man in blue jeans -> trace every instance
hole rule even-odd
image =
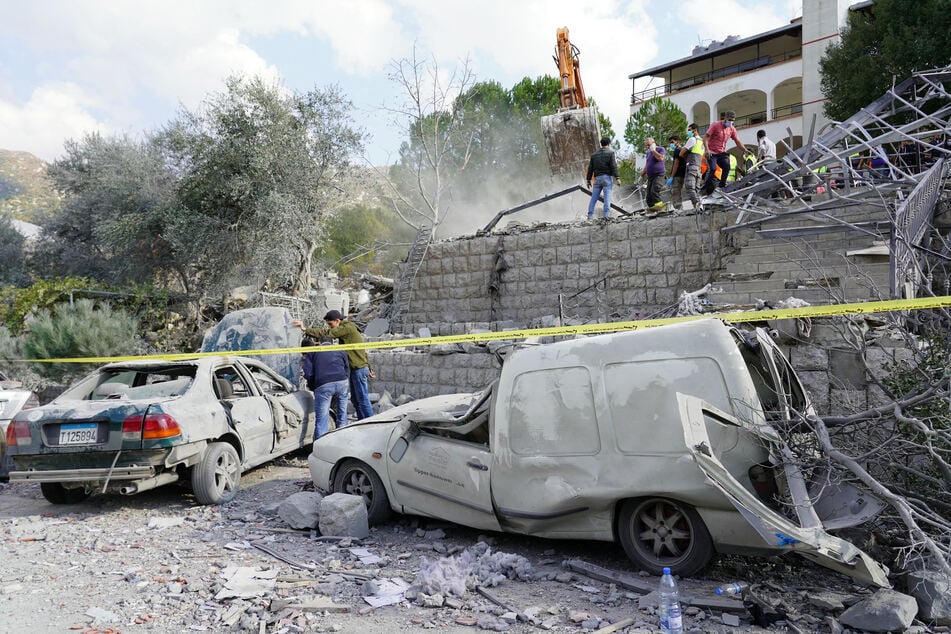
[[[595,206],[602,193],[604,198],[603,217],[604,221],[610,218],[611,193],[614,184],[620,185],[618,167],[614,151],[610,149],[611,141],[609,137],[603,137],[600,142],[602,147],[592,154],[587,171],[586,180],[592,191],[592,195],[589,203],[587,215],[588,221],[593,219]]]
[[[304,354],[303,363],[303,373],[308,388],[314,392],[316,421],[315,440],[329,431],[329,415],[332,399],[336,396],[336,428],[346,427],[349,387],[350,365],[346,351],[337,351],[309,352]],[[332,338],[325,337],[320,340],[320,345],[332,345]]]
[[[350,397],[353,401],[357,420],[369,417],[374,414],[369,398],[368,379],[374,377],[366,350],[347,350],[350,367]],[[330,310],[324,317],[327,328],[308,328],[299,320],[292,320],[292,325],[301,328],[305,335],[318,339],[327,335],[337,338],[342,344],[354,344],[363,342],[362,334],[355,324],[349,321],[344,321],[341,313],[336,310]]]

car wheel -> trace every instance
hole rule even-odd
[[[362,496],[367,507],[369,525],[381,524],[389,518],[391,511],[386,491],[381,480],[372,468],[360,461],[351,460],[346,462],[338,469],[333,482],[333,492]]]
[[[643,570],[656,575],[661,574],[664,567],[669,567],[674,574],[687,576],[695,574],[704,568],[714,553],[712,540],[704,523],[694,508],[681,502],[662,498],[645,498],[625,501],[621,508],[618,520],[618,535],[623,548],[630,560]]]
[[[240,486],[241,468],[239,457],[233,446],[224,442],[215,442],[208,446],[200,463],[194,466],[192,470],[192,489],[196,499],[201,504],[219,504],[231,501],[236,495]]]
[[[90,493],[83,487],[73,488],[66,488],[62,483],[55,483],[45,482],[41,484],[41,490],[42,494],[46,500],[53,504],[75,504],[81,502],[89,497]]]

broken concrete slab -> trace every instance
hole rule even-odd
[[[880,589],[870,596],[849,608],[841,615],[839,620],[847,626],[872,632],[903,631],[910,626],[916,615],[918,607],[914,597],[887,589]]]
[[[370,321],[364,330],[364,335],[369,338],[378,338],[389,332],[390,325],[388,319],[376,318]]]
[[[350,613],[350,606],[335,603],[331,598],[317,595],[311,595],[313,596],[293,597],[285,599],[272,599],[270,605],[269,610],[274,611],[281,610],[287,608],[304,612],[315,612],[346,613]]]
[[[215,599],[219,601],[232,598],[251,598],[265,595],[273,591],[278,573],[278,569],[259,570],[249,567],[230,566],[221,571],[222,577],[226,580],[221,590],[215,595]]]
[[[368,516],[365,502],[362,497],[340,493],[334,493],[322,499],[319,506],[319,520],[318,525],[321,535],[346,536],[363,539],[369,536]]]
[[[311,529],[317,527],[319,516],[319,506],[323,497],[320,493],[312,492],[300,492],[292,495],[282,502],[278,508],[278,515],[290,526],[295,529]]]
[[[918,618],[922,620],[932,622],[938,625],[951,625],[951,577],[935,571],[921,570],[907,573],[906,581],[908,592],[917,600],[918,608]]]

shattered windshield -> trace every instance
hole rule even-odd
[[[87,400],[164,398],[183,395],[191,385],[195,375],[195,366],[174,366],[161,368],[113,368],[100,372],[94,386],[83,398]]]

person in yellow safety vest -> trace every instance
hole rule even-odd
[[[729,156],[729,170],[726,181],[728,183],[735,182],[737,179],[737,174],[738,160],[734,154],[730,153]],[[720,169],[718,165],[718,170]]]
[[[758,168],[756,156],[750,152],[746,152],[743,156],[743,160],[744,172],[748,174]]]

